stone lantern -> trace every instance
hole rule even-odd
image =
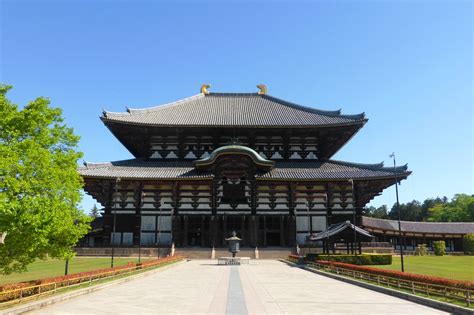
[[[235,257],[236,253],[240,251],[240,243],[241,239],[236,236],[236,232],[234,231],[233,230],[232,234],[233,235],[225,240],[228,241],[228,251],[232,253],[232,257]]]

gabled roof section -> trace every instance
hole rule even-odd
[[[394,167],[384,167],[383,163],[373,164],[369,164],[353,163],[333,160],[325,161],[319,161],[282,161],[277,163],[275,168],[268,172],[260,174],[259,178],[264,179],[283,179],[296,178],[302,180],[323,180],[332,179],[336,180],[345,179],[352,179],[356,180],[360,179],[393,178],[396,173],[400,180],[405,178],[411,174],[406,165]]]
[[[347,234],[347,230],[352,231],[349,235],[353,236],[354,229],[357,234],[357,238],[362,241],[361,237],[366,240],[369,240],[373,238],[371,234],[363,229],[356,226],[349,221],[343,222],[331,225],[328,229],[317,234],[309,237],[310,241],[318,241],[327,239],[331,239],[335,238],[339,236],[343,233]]]
[[[143,109],[129,109],[124,113],[116,113],[104,111],[101,118],[105,123],[114,122],[124,124],[170,127],[178,126],[183,127],[210,126],[229,127],[264,127],[329,126],[363,124],[367,121],[363,113],[355,115],[343,115],[340,110],[334,111],[327,111],[310,108],[286,101],[266,94],[250,93],[214,93],[202,94],[197,95],[174,102],[154,107]]]
[[[405,178],[412,173],[406,170],[406,166],[395,168],[386,168],[379,164],[357,164],[332,160],[323,162],[319,161],[297,161],[291,162],[277,161],[272,169],[268,171],[261,171],[256,175],[256,179],[265,180],[345,180],[350,179],[359,180],[393,178],[396,173],[400,180]],[[209,179],[213,178],[213,174],[205,170],[197,170],[191,160],[183,161],[131,159],[127,160],[105,163],[86,163],[84,167],[79,167],[79,173],[86,178],[113,178],[120,177],[124,179],[191,179],[196,178]]]

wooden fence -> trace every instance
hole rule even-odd
[[[471,307],[472,298],[474,295],[474,290],[451,287],[423,282],[414,281],[397,278],[358,271],[314,262],[307,262],[307,266],[313,268],[353,278],[359,280],[370,282],[389,287],[410,292],[413,294],[424,295],[428,297],[437,297],[443,299],[447,302],[457,301],[461,303],[465,303],[466,307]],[[290,260],[294,261],[291,257]]]
[[[122,276],[123,277],[131,275],[135,273],[146,271],[183,260],[182,256],[173,256],[175,257],[166,258],[153,262],[146,262],[142,264],[128,267],[123,267],[119,269],[95,273],[92,270],[89,274],[58,281],[35,285],[6,290],[0,292],[0,309],[14,304],[19,303],[38,298],[46,295],[55,294],[56,292],[65,290],[80,286],[90,286],[95,282]]]

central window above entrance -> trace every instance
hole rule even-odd
[[[221,203],[234,204],[244,204],[248,202],[245,193],[245,189],[246,181],[244,180],[232,181],[224,179],[222,183],[223,191],[223,195],[221,199]]]

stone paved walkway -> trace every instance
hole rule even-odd
[[[419,314],[443,314],[445,313],[403,300],[305,271],[278,261],[252,260],[250,265],[232,266],[218,266],[215,261],[196,260],[184,263],[151,275],[114,286],[47,307],[34,313],[39,314],[190,314],[303,314]]]

